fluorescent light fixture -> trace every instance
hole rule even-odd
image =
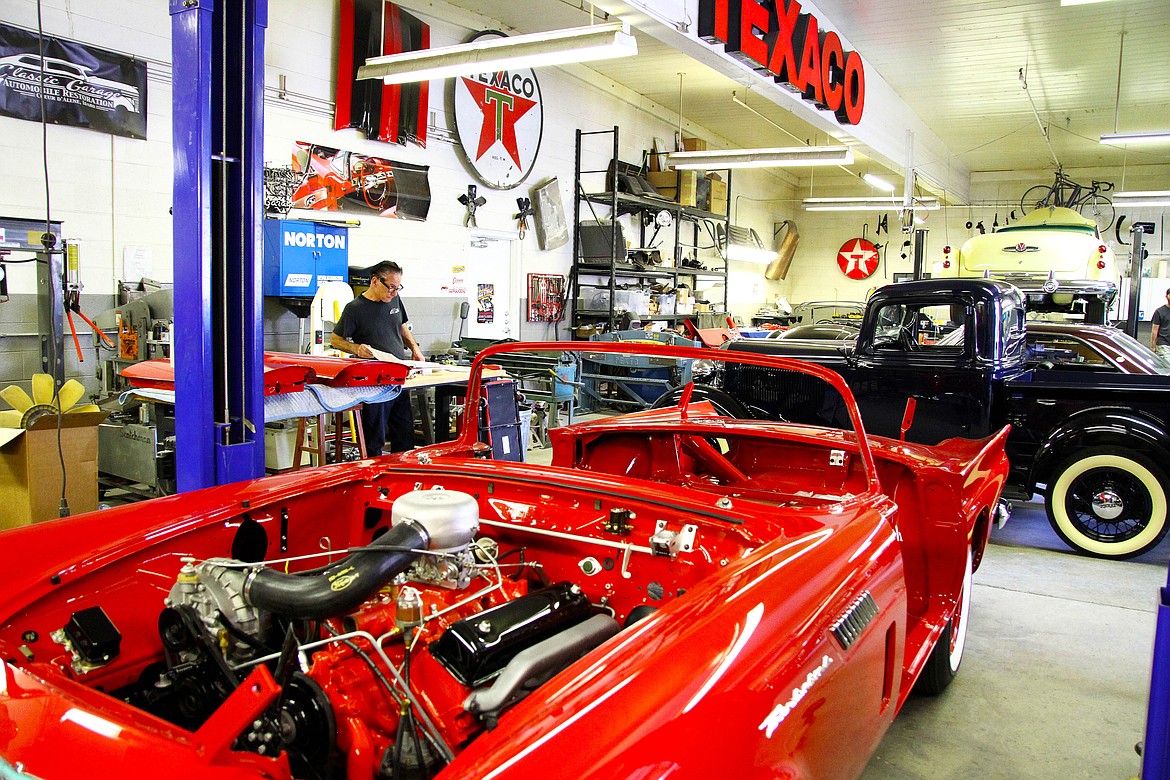
[[[893,193],[895,190],[895,186],[891,183],[882,178],[870,173],[866,173],[862,178],[868,183],[875,188],[883,191]]]
[[[1073,6],[1093,4],[1107,1],[1105,0],[1061,0],[1061,7],[1069,6]]]
[[[853,160],[852,150],[844,146],[817,147],[764,148],[756,149],[672,152],[667,154],[666,165],[677,169],[714,169],[764,167],[782,167],[852,164]]]
[[[1132,191],[1128,192],[1112,192],[1112,198],[1116,206],[1125,207],[1164,206],[1170,205],[1170,191]]]
[[[381,79],[387,84],[407,83],[523,68],[530,68],[637,55],[636,40],[621,21],[604,24],[498,38],[488,38],[456,45],[370,58],[358,69],[357,79]]]
[[[836,198],[805,198],[802,205],[805,211],[889,211],[902,210],[905,200],[901,197],[838,197]],[[936,210],[942,207],[937,198],[913,198],[913,208],[917,210]]]
[[[1121,145],[1136,143],[1170,143],[1170,131],[1152,131],[1150,132],[1110,133],[1100,135],[1100,143],[1104,144]]]
[[[724,226],[720,223],[717,228],[719,242],[723,249],[725,258],[729,260],[752,262],[764,264],[769,263],[778,256],[777,252],[764,248],[761,238],[754,229],[733,225]]]

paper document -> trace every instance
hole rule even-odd
[[[369,347],[374,358],[380,361],[403,364],[407,366],[414,372],[428,373],[434,370],[443,370],[449,368],[444,364],[428,361],[422,361],[401,359],[390,353],[379,350]]]

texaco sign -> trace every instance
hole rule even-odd
[[[841,271],[850,279],[861,280],[868,278],[876,271],[879,265],[880,256],[874,244],[866,239],[862,238],[856,238],[845,242],[837,252],[837,262]]]
[[[458,136],[468,160],[476,174],[485,185],[498,189],[510,189],[520,184],[530,172],[539,151],[543,128],[543,109],[540,90],[535,74],[531,69],[517,69],[455,78],[454,95],[455,114]],[[498,33],[482,33],[477,39],[489,36],[504,37]]]

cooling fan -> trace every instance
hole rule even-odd
[[[85,393],[84,386],[76,380],[70,379],[62,385],[58,393],[54,394],[54,381],[51,375],[40,373],[32,376],[32,387],[33,393],[32,398],[21,388],[12,384],[0,391],[0,395],[13,409],[0,411],[0,427],[9,428],[28,428],[37,420],[46,415],[57,415],[58,409],[67,413],[90,412],[100,411],[99,407],[93,404],[74,406]]]

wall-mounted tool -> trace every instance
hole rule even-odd
[[[521,240],[524,239],[528,230],[528,218],[533,215],[533,210],[531,200],[525,197],[520,197],[516,199],[519,212],[513,216],[518,222],[518,235]]]
[[[486,204],[486,198],[477,195],[477,186],[472,184],[467,187],[467,193],[462,195],[458,196],[458,201],[467,208],[467,213],[464,220],[464,227],[477,227],[476,216],[475,217],[477,208]]]

